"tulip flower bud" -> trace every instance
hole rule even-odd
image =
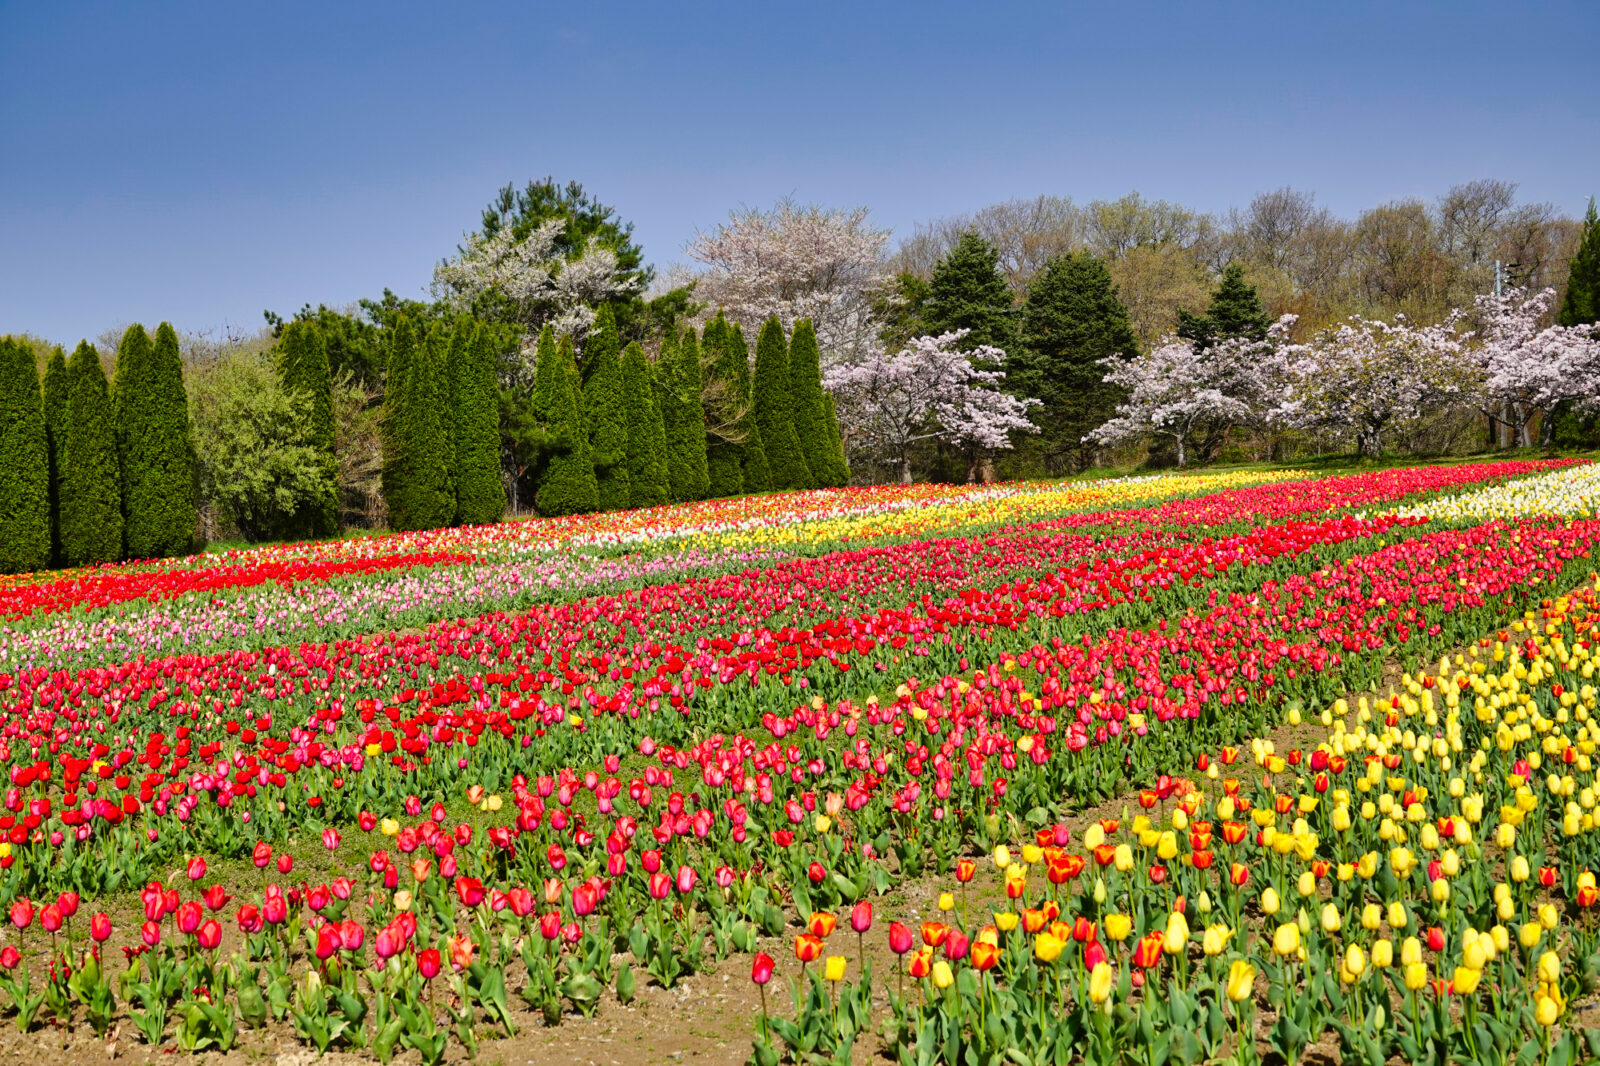
[[[1375,942],[1372,949],[1371,960],[1373,966],[1380,969],[1389,967],[1393,962],[1393,943],[1386,939]]]

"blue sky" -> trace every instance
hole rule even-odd
[[[739,204],[766,205],[784,196],[835,206],[870,205],[875,221],[904,234],[918,221],[1046,192],[1085,201],[1131,191],[1217,211],[1284,184],[1310,190],[1341,215],[1402,196],[1436,197],[1453,183],[1489,176],[1520,182],[1523,200],[1548,200],[1575,216],[1600,185],[1600,78],[1596,7],[1581,3],[1151,3],[683,4],[407,3],[0,2],[0,332],[34,332],[68,344],[124,322],[169,320],[184,330],[258,325],[263,307],[288,312],[308,301],[340,304],[390,288],[415,297],[499,185],[548,175],[580,182],[631,220],[651,262],[681,260],[684,243]]]

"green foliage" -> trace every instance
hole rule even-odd
[[[71,382],[65,354],[60,346],[54,346],[51,352],[43,381],[43,408],[47,440],[51,551],[52,560],[59,563],[62,558],[60,530],[60,494],[62,459],[66,429],[66,418]]]
[[[1032,416],[1041,427],[1049,456],[1075,456],[1081,468],[1090,452],[1081,442],[1084,435],[1111,417],[1123,393],[1103,381],[1105,369],[1098,360],[1119,354],[1131,358],[1137,354],[1137,341],[1104,261],[1088,252],[1053,257],[1032,281],[1023,308],[1023,340],[1015,358],[1009,360],[1010,386],[1021,393],[1038,398],[1044,403]]]
[[[707,497],[723,497],[737,495],[744,491],[738,423],[740,418],[737,368],[732,365],[729,352],[731,330],[721,312],[705,326],[701,343],[701,361],[707,372],[702,390],[702,421],[707,431]]]
[[[639,344],[632,341],[624,351],[622,358],[623,403],[626,414],[629,485],[629,505],[634,508],[657,506],[670,502],[670,493],[667,463],[668,451],[663,418],[656,401],[655,376]]]
[[[820,487],[839,487],[846,483],[848,475],[844,460],[835,443],[836,429],[828,424],[828,411],[820,374],[820,357],[813,325],[810,319],[801,319],[795,326],[789,348],[789,393],[793,407],[795,431],[814,485]]]
[[[8,337],[0,339],[0,573],[23,573],[42,569],[49,563],[51,548],[49,473],[49,451],[39,379],[32,349]]]
[[[1196,315],[1180,308],[1177,333],[1180,338],[1190,341],[1197,351],[1204,351],[1219,341],[1235,338],[1264,339],[1273,319],[1263,308],[1255,288],[1246,281],[1242,264],[1229,263],[1204,315]]]
[[[740,412],[737,424],[742,441],[740,445],[740,465],[744,492],[753,493],[768,491],[772,488],[772,477],[753,402],[749,350],[740,325],[734,322],[727,335],[727,363],[729,378]]]
[[[384,405],[384,437],[383,494],[389,510],[389,528],[399,531],[437,528],[449,524],[456,506],[449,490],[448,441],[439,409],[444,400],[445,326],[437,322],[418,346],[408,317],[397,320],[388,361],[388,376]]]
[[[624,383],[615,323],[609,307],[602,306],[586,346],[584,367],[583,410],[596,477],[598,509],[608,511],[628,508],[630,499],[628,459],[628,429],[624,401]]]
[[[995,247],[970,230],[962,234],[955,247],[934,267],[922,306],[920,333],[933,335],[963,329],[971,331],[961,342],[966,349],[989,344],[1010,353],[1017,342],[1013,294],[998,267],[999,254]]]
[[[69,393],[63,428],[60,488],[62,559],[70,567],[117,561],[122,555],[123,527],[116,439],[111,396],[97,350],[85,341],[76,348],[68,367]]]
[[[153,343],[140,325],[129,327],[119,347],[112,393],[121,470],[121,493],[124,518],[125,555],[137,559],[165,557],[189,551],[194,539],[196,521],[194,456],[187,399],[177,336],[169,323],[159,325]]]
[[[359,385],[376,390],[382,386],[388,349],[384,330],[362,316],[346,311],[336,310],[320,304],[314,309],[307,303],[295,315],[293,321],[309,323],[314,326],[323,343],[331,381],[347,374]],[[264,313],[275,337],[281,339],[289,324],[280,316],[269,311]]]
[[[873,299],[873,313],[882,326],[879,336],[884,345],[891,351],[897,351],[905,347],[911,339],[929,332],[923,317],[930,294],[929,281],[910,271],[900,271],[890,285]]]
[[[284,388],[306,398],[309,421],[305,428],[305,438],[316,451],[324,468],[322,497],[296,506],[289,512],[290,520],[282,532],[289,537],[328,537],[338,532],[339,512],[337,490],[338,462],[335,450],[335,421],[333,409],[332,376],[323,334],[313,321],[297,319],[285,325],[278,338],[277,355],[280,376]]]
[[[842,442],[842,437],[837,418],[832,394],[824,394],[826,425],[829,432],[833,448],[837,456],[837,470],[843,474],[834,487],[842,487],[848,484],[850,473]]]
[[[680,335],[674,328],[666,334],[657,368],[657,395],[661,403],[668,455],[668,482],[672,498],[679,501],[691,501],[704,498],[709,488],[705,419],[702,404],[702,377],[699,349],[694,331],[691,327]]]
[[[202,497],[247,541],[279,539],[286,530],[306,529],[305,512],[322,511],[335,496],[337,471],[318,442],[316,405],[308,392],[287,387],[267,357],[252,353],[234,353],[193,376],[191,400],[196,460]]]
[[[546,457],[538,483],[536,505],[540,515],[553,516],[592,512],[598,507],[598,486],[582,410],[578,374],[570,338],[563,337],[559,346],[555,345],[551,329],[546,325],[539,341],[535,413],[545,426],[543,449]]]
[[[754,410],[770,472],[770,487],[779,490],[798,490],[812,488],[814,483],[796,427],[799,399],[793,390],[787,342],[779,320],[772,316],[764,324],[758,337],[754,379]]]
[[[1600,322],[1600,216],[1597,212],[1595,201],[1591,197],[1585,215],[1579,246],[1570,264],[1568,284],[1558,316],[1558,323],[1564,326],[1575,326]]]
[[[455,400],[454,449],[456,463],[457,523],[465,525],[487,524],[499,521],[504,515],[506,504],[505,490],[500,476],[499,449],[499,422],[493,354],[487,329],[469,319],[463,319],[456,330],[467,337],[458,352],[452,343],[452,352],[457,354],[453,370]]]

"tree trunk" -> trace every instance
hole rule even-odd
[[[1361,456],[1365,458],[1376,459],[1381,458],[1381,437],[1379,431],[1371,427],[1366,427],[1358,435],[1358,445]]]
[[[912,483],[912,474],[910,457],[903,457],[900,463],[900,483],[904,485],[908,485]]]
[[[1177,464],[1180,469],[1186,466],[1185,436],[1180,436],[1176,438],[1177,458]]]

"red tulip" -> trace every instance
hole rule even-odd
[[[21,962],[21,954],[15,946],[8,946],[0,950],[0,968],[7,970],[15,970]]]
[[[90,921],[90,934],[92,939],[98,943],[103,943],[112,935],[112,924],[109,918],[103,911],[95,914]]]
[[[146,920],[141,927],[141,936],[145,944],[150,947],[154,947],[159,944],[161,937],[161,927],[156,921]]]
[[[913,935],[910,929],[896,921],[891,921],[889,928],[889,944],[892,951],[898,955],[904,955],[911,951],[914,945]]]
[[[67,891],[60,894],[56,902],[64,918],[70,919],[78,910],[80,903],[79,893]]]
[[[207,865],[205,859],[200,856],[194,856],[188,860],[186,871],[189,880],[196,881],[203,879],[207,871]]]
[[[271,847],[265,841],[256,843],[252,852],[252,861],[257,868],[265,868],[271,861],[273,852]]]
[[[438,949],[430,948],[418,953],[417,964],[418,971],[425,979],[432,980],[441,970],[441,957]]]
[[[34,915],[34,908],[32,902],[25,898],[15,901],[10,907],[10,920],[17,929],[25,929],[32,923]]]
[[[754,956],[752,966],[752,981],[760,987],[771,981],[774,970],[774,961],[772,957],[764,952],[757,952]]]
[[[337,829],[329,827],[324,829],[321,837],[323,845],[327,850],[332,851],[337,850],[341,841],[341,836]]]
[[[858,901],[852,908],[850,919],[852,929],[859,934],[864,934],[871,929],[873,921],[873,909],[870,901]]]

